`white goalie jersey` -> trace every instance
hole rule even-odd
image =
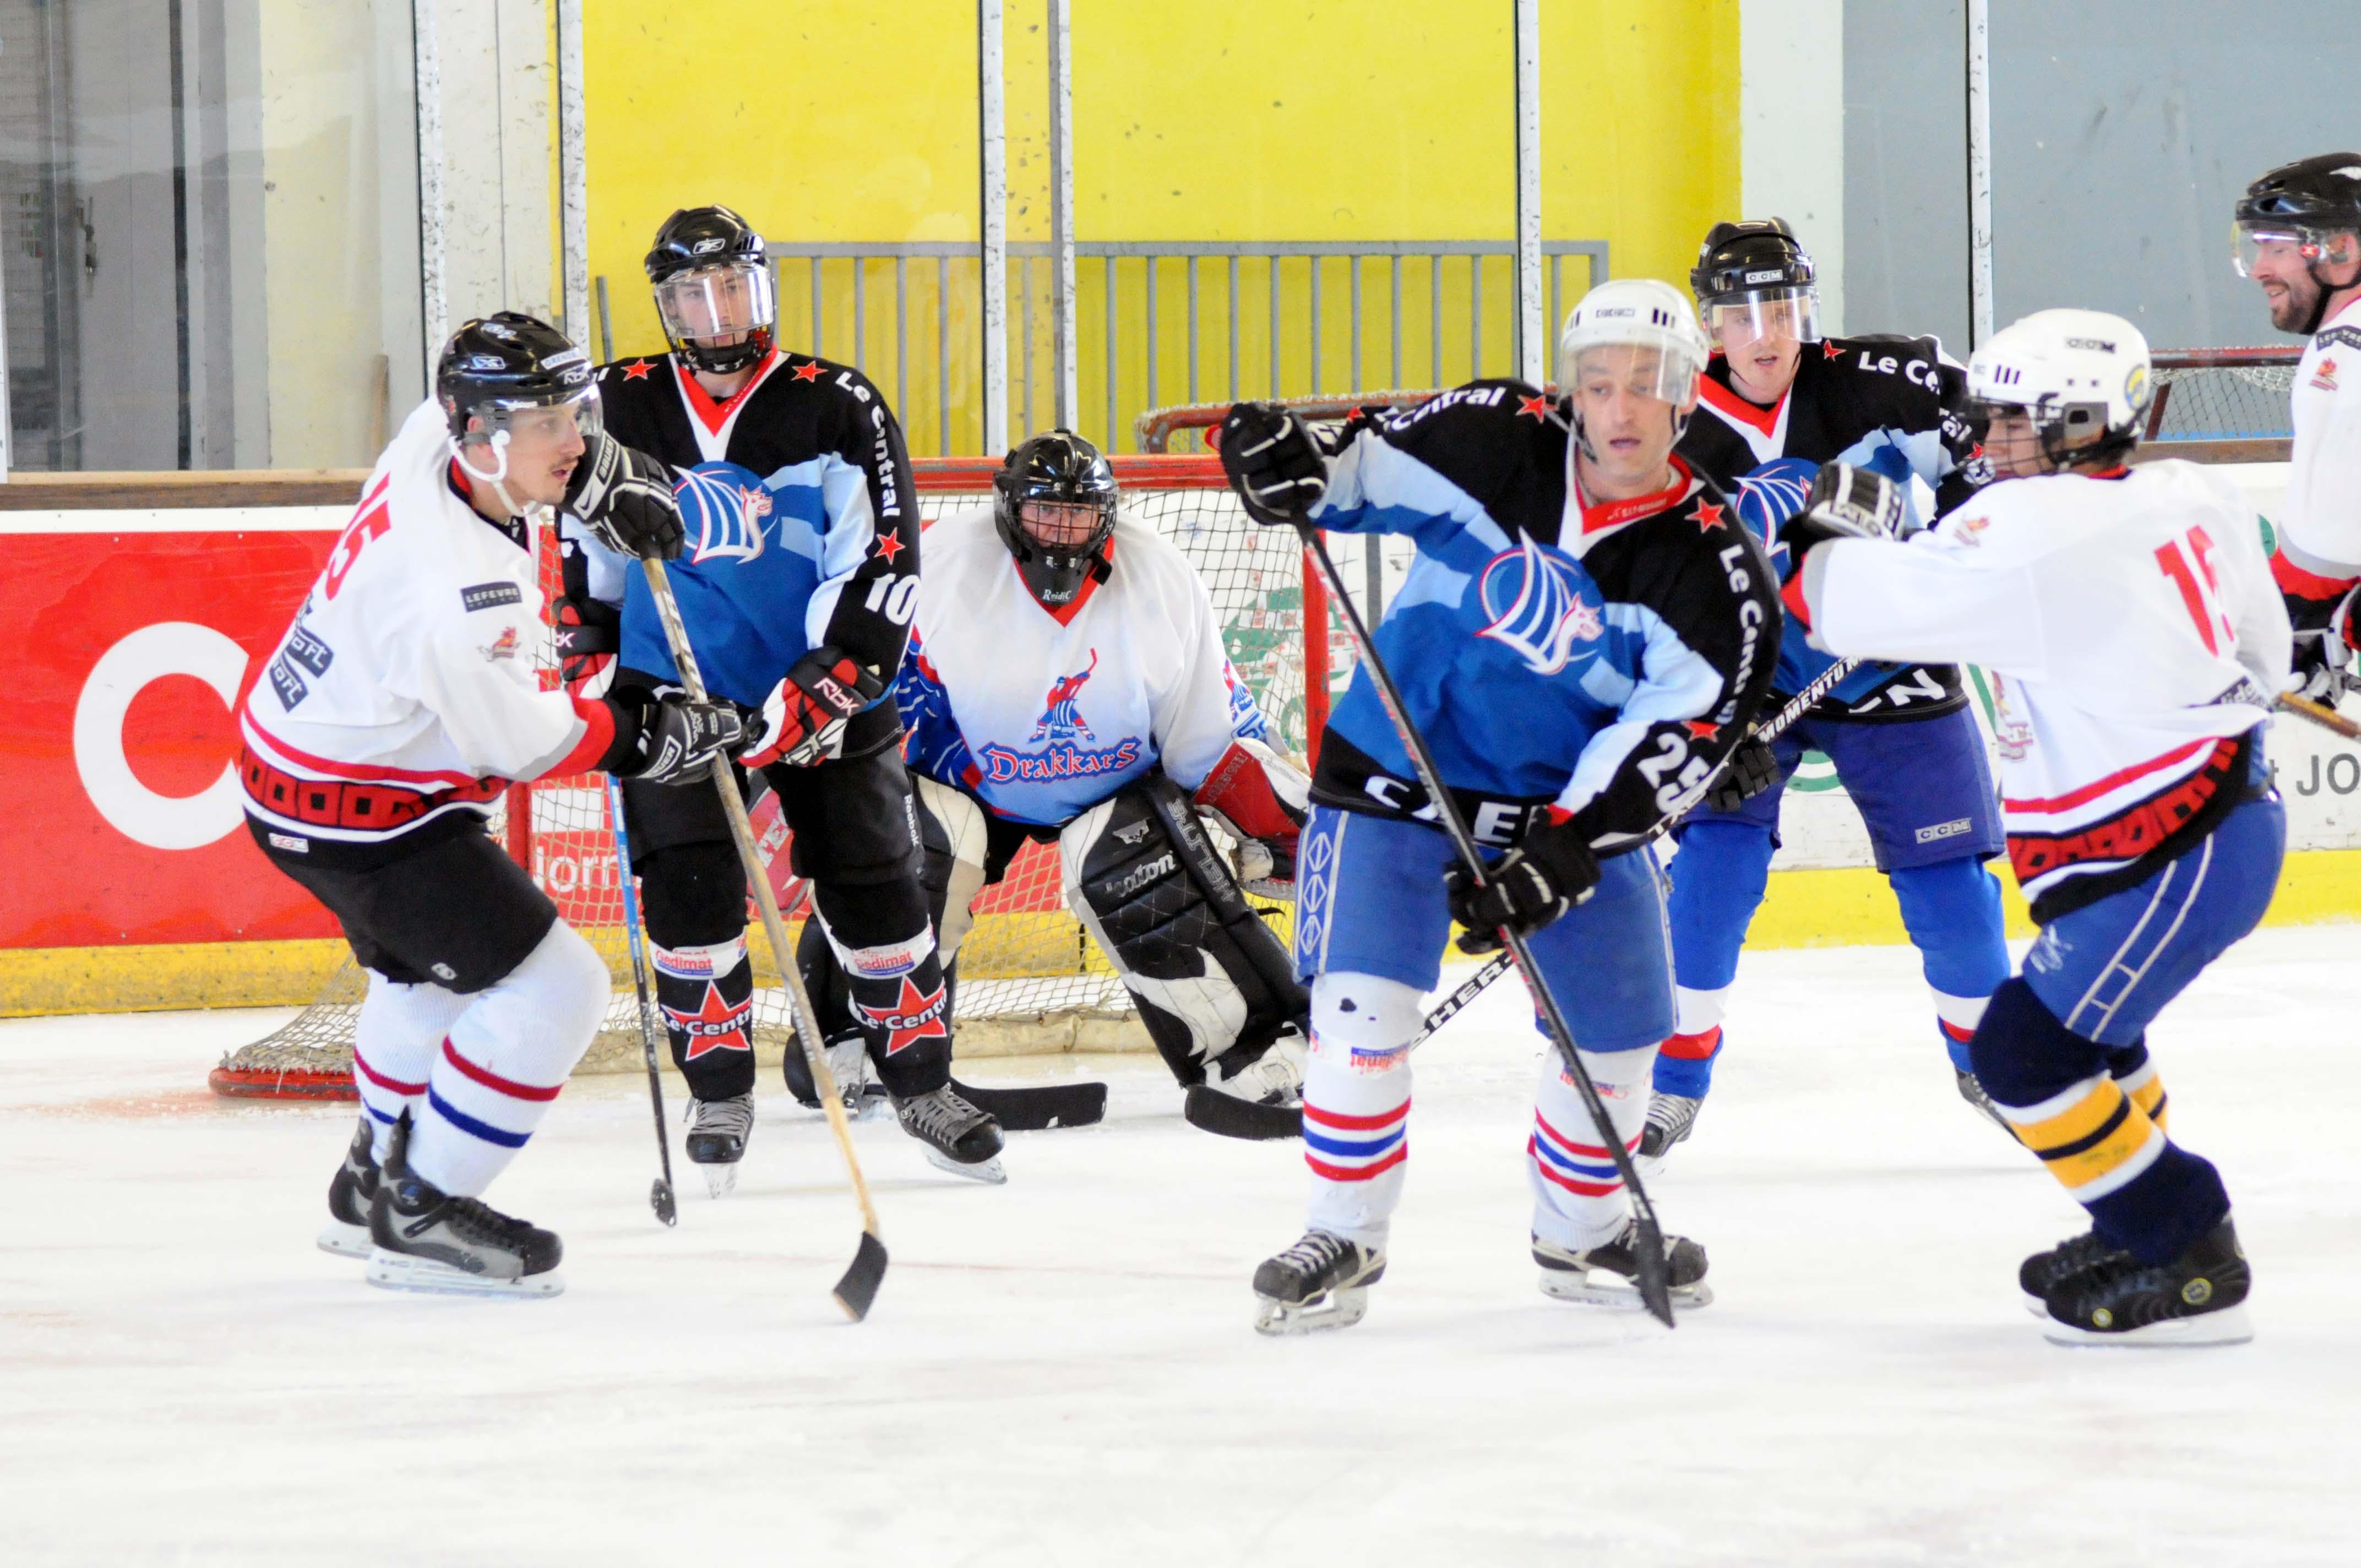
[[[520,521],[511,532],[486,521],[461,497],[442,410],[431,400],[412,412],[371,474],[354,514],[240,711],[246,808],[281,851],[312,854],[324,844],[378,845],[457,813],[485,814],[506,783],[592,766],[614,740],[613,713],[603,702],[542,688],[545,630],[531,531]]]
[[[1993,483],[1927,533],[1906,543],[1841,540],[1813,548],[1799,580],[1815,645],[1839,655],[1981,665],[1992,681],[2005,825],[2018,883],[2036,904],[2074,880],[2130,868],[2223,790],[2244,790],[2246,778],[2225,776],[2243,736],[2266,720],[2290,662],[2290,625],[2262,551],[2255,512],[2230,484],[2187,462],[2163,461],[2106,476],[2056,475]]]

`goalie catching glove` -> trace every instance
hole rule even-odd
[[[1533,830],[1506,854],[1486,867],[1484,882],[1479,885],[1465,864],[1454,864],[1446,873],[1446,893],[1453,918],[1466,928],[1457,942],[1462,951],[1471,954],[1493,953],[1505,946],[1499,932],[1503,927],[1527,937],[1590,898],[1600,877],[1600,868],[1585,832],[1569,818]]]
[[[669,467],[658,459],[620,444],[601,433],[589,433],[585,451],[569,477],[564,505],[606,547],[635,559],[648,554],[665,561],[679,556],[686,538]]]
[[[1328,466],[1316,437],[1296,414],[1270,403],[1243,402],[1233,405],[1220,428],[1218,447],[1224,472],[1250,517],[1265,525],[1291,525],[1305,521],[1326,491]]]
[[[1296,851],[1308,807],[1309,779],[1258,740],[1235,740],[1207,774],[1191,801],[1237,843],[1235,864],[1238,883],[1247,892],[1270,899],[1291,900],[1294,896]]]
[[[790,766],[807,766],[840,756],[846,726],[851,717],[879,698],[885,687],[878,676],[840,650],[824,646],[799,659],[765,701],[763,711],[764,739],[743,758],[749,767],[762,767],[775,762]]]

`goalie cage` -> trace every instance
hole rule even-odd
[[[1115,457],[1127,510],[1183,550],[1209,588],[1231,663],[1263,710],[1275,748],[1302,762],[1324,721],[1330,693],[1342,680],[1328,661],[1330,611],[1292,534],[1255,526],[1227,491],[1217,460],[1202,455]],[[1123,989],[1063,902],[1056,845],[1027,844],[999,884],[984,892],[961,954],[953,1026],[961,1057],[1146,1044]],[[602,778],[590,774],[512,786],[491,829],[607,959],[615,988],[598,1037],[579,1070],[635,1069],[642,1061],[638,1015],[623,929],[620,886]],[[365,972],[347,958],[313,1002],[281,1029],[227,1056],[208,1080],[225,1096],[349,1099],[353,1028],[366,988]],[[748,938],[757,970],[752,1036],[759,1062],[774,1062],[792,1043],[791,1011],[759,923],[750,918]],[[915,459],[923,520],[990,499],[991,459]],[[809,912],[807,888],[787,872],[787,834],[772,796],[763,791],[751,814],[793,936]],[[1259,900],[1285,939],[1291,911]],[[543,538],[544,578],[555,577],[555,540]],[[556,680],[544,642],[544,681]]]

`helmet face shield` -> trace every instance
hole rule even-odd
[[[1817,286],[1761,289],[1718,298],[1706,305],[1704,324],[1709,335],[1728,352],[1764,340],[1812,343],[1821,339]]]
[[[654,299],[666,335],[675,342],[694,342],[727,347],[749,334],[768,332],[775,323],[775,305],[768,268],[749,262],[731,261],[675,273],[654,285]]]
[[[467,428],[462,441],[468,445],[508,444],[519,450],[535,452],[558,449],[577,442],[586,444],[603,433],[603,411],[594,382],[567,396],[555,400],[492,398],[477,402],[466,411]]]
[[[1695,406],[1703,363],[1680,345],[1666,343],[1610,343],[1587,345],[1562,355],[1558,377],[1561,391],[1573,399],[1576,408],[1610,402],[1624,395],[1664,402],[1678,414]]]

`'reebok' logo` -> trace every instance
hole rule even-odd
[[[1480,575],[1477,590],[1484,613],[1491,621],[1477,635],[1500,642],[1520,655],[1533,674],[1555,675],[1579,657],[1589,657],[1606,628],[1596,587],[1578,565],[1547,549],[1526,533],[1520,547],[1495,555]]]
[[[683,473],[676,485],[676,499],[689,542],[688,561],[698,565],[713,558],[751,562],[760,557],[764,548],[763,527],[773,510],[773,499],[755,473],[737,464],[714,462],[697,465]]]

